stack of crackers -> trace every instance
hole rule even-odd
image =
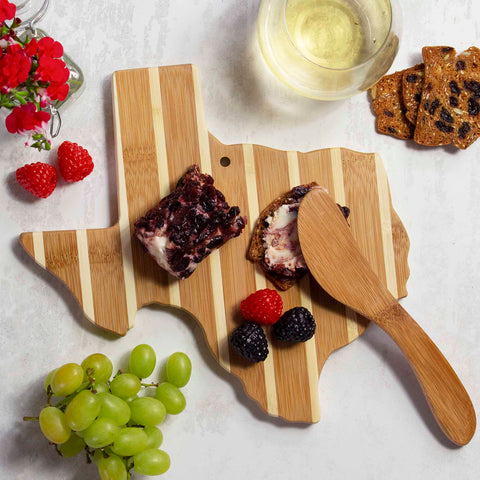
[[[472,47],[457,56],[454,48],[442,46],[422,48],[422,52],[424,63],[383,77],[370,90],[374,111],[377,117],[377,128],[379,132],[403,139],[412,139],[418,144],[432,146],[452,144],[464,150],[480,136],[480,49]]]

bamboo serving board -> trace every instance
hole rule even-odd
[[[136,310],[151,303],[177,306],[191,313],[203,328],[210,350],[222,367],[240,378],[247,392],[268,414],[292,421],[315,422],[319,421],[318,378],[329,353],[361,336],[368,323],[331,298],[307,275],[299,285],[281,293],[285,310],[302,305],[312,311],[317,323],[316,337],[305,343],[287,346],[273,340],[268,332],[270,354],[264,363],[252,364],[235,355],[229,347],[228,336],[242,321],[239,314],[239,302],[255,290],[272,286],[259,269],[245,258],[251,232],[260,211],[278,195],[299,184],[315,181],[326,187],[338,203],[351,207],[350,227],[362,251],[376,272],[396,298],[405,296],[409,271],[407,261],[409,241],[403,225],[392,208],[387,178],[380,156],[337,148],[320,150],[306,153],[282,151],[251,144],[223,145],[207,131],[198,71],[191,65],[119,71],[113,74],[114,119],[118,183],[119,221],[110,228],[81,230],[23,233],[20,242],[38,264],[50,271],[66,283],[81,305],[87,317],[98,326],[123,335],[134,325]],[[229,242],[202,262],[190,278],[178,281],[159,268],[133,237],[133,223],[173,189],[179,178],[194,163],[198,163],[202,171],[214,177],[216,187],[224,193],[230,205],[238,205],[248,219],[244,233]]]

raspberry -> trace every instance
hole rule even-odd
[[[247,322],[238,327],[232,334],[230,338],[230,342],[235,351],[240,355],[250,361],[257,363],[266,359],[268,355],[268,345],[266,337],[262,327],[255,323],[251,322]]]
[[[273,327],[273,335],[279,340],[294,342],[304,342],[313,337],[316,327],[315,321],[311,313],[305,307],[295,307],[284,313],[279,320]]]
[[[92,159],[87,150],[75,143],[64,141],[58,149],[58,161],[60,173],[67,182],[77,182],[83,179],[91,173],[94,167]]]
[[[16,170],[16,178],[18,183],[25,189],[37,197],[42,198],[48,198],[56,187],[57,179],[57,172],[55,168],[48,164],[40,162],[28,164]]]
[[[265,325],[273,324],[279,320],[283,307],[283,302],[279,294],[275,290],[269,289],[262,289],[248,296],[240,305],[241,314],[245,320],[254,322]]]

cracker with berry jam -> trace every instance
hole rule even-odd
[[[402,80],[404,71],[399,71],[381,78],[370,90],[372,101],[374,111],[377,117],[377,128],[378,132],[394,136],[401,139],[408,139],[413,138],[414,130],[414,126],[405,116],[405,109],[402,98]]]
[[[421,101],[417,119],[414,140],[419,144],[435,146],[453,144],[458,148],[465,149],[475,141],[480,135],[480,49],[472,47],[457,56],[455,50],[451,47],[424,47],[422,51],[425,65],[425,75]]]
[[[402,93],[403,101],[406,111],[405,116],[412,124],[416,124],[417,117],[424,81],[424,64],[419,64],[414,67],[408,69],[404,71],[402,79]]]

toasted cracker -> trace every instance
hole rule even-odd
[[[412,124],[416,125],[417,116],[420,103],[424,80],[424,63],[415,66],[404,71],[402,78],[402,93],[403,103],[406,110],[405,116]]]
[[[457,148],[465,149],[480,136],[480,50],[474,46],[457,56],[453,47],[424,47],[422,51],[425,65],[425,77],[420,108],[418,114],[414,138],[417,143],[425,145],[447,145],[453,143]]]
[[[247,254],[248,259],[261,265],[268,279],[279,289],[285,291],[294,285],[306,272],[300,273],[294,277],[287,277],[263,268],[263,261],[265,254],[265,250],[263,238],[265,229],[267,228],[266,219],[274,214],[283,204],[287,204],[292,195],[292,189],[278,197],[265,207],[260,214],[253,232]],[[317,182],[313,182],[301,186],[309,187],[318,186]]]
[[[414,126],[406,117],[402,97],[402,80],[404,71],[399,71],[381,78],[370,90],[374,111],[377,116],[377,130],[381,133],[394,136],[401,139],[408,139],[413,138]]]

